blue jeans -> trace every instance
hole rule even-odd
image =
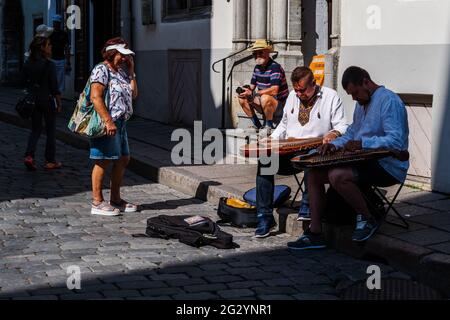
[[[270,163],[266,165],[261,164],[263,163],[258,162],[258,170],[256,180],[256,202],[258,218],[262,217],[273,216],[273,204],[274,200],[273,197],[275,186],[275,175],[262,175],[260,169],[270,167]],[[280,157],[279,169],[278,174],[285,175],[291,175],[301,172],[293,168],[290,162],[292,157],[290,156],[288,157]]]

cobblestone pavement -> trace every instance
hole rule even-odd
[[[286,242],[293,239],[283,234],[263,240],[251,239],[252,230],[224,229],[233,234],[240,248],[231,250],[220,250],[210,247],[195,249],[175,241],[141,238],[132,238],[132,234],[144,232],[147,218],[161,214],[198,214],[215,217],[215,206],[184,195],[169,188],[146,180],[127,171],[123,197],[143,205],[143,212],[116,218],[93,217],[89,214],[90,184],[90,163],[85,152],[58,143],[58,159],[64,163],[64,169],[57,172],[46,172],[41,169],[34,173],[26,172],[23,167],[22,156],[28,131],[1,123],[0,128],[0,263],[0,299],[207,299],[337,299],[341,289],[355,282],[367,278],[366,269],[371,263],[357,260],[331,250],[297,253],[286,250]],[[81,291],[68,291],[66,284],[68,267],[73,265],[81,267]],[[387,266],[382,266],[383,277],[409,277]],[[44,144],[41,137],[37,158],[41,166]]]

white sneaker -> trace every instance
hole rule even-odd
[[[98,205],[96,205],[92,204],[91,213],[93,215],[106,216],[110,217],[119,216],[121,215],[120,210],[113,207],[106,202],[104,201]]]
[[[138,211],[138,206],[134,204],[128,202],[122,199],[120,203],[115,203],[111,201],[110,200],[110,205],[114,208],[118,209],[121,212],[130,213],[134,213]]]

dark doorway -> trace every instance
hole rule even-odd
[[[81,9],[81,29],[76,31],[76,38],[75,51],[76,55],[75,70],[76,74],[75,85],[75,91],[80,92],[82,91],[90,74],[91,67],[102,60],[101,51],[105,42],[109,39],[115,37],[120,36],[120,0],[77,0],[76,3]],[[90,43],[92,43],[93,59],[90,58]],[[90,18],[92,12],[92,17],[93,25],[89,24]],[[89,11],[92,7],[93,11]]]
[[[81,28],[75,31],[75,91],[79,93],[82,91],[89,75],[89,41],[89,0],[76,0],[75,4],[79,6],[81,10]]]
[[[104,45],[107,40],[121,35],[120,24],[120,0],[93,0],[93,19],[94,23],[93,30],[93,53],[94,64],[102,60],[101,51]]]
[[[4,74],[2,75],[2,79],[5,83],[15,85],[19,84],[20,80],[20,72],[23,66],[25,49],[24,48],[24,20],[21,1],[13,0],[6,0],[3,11],[3,42],[2,46],[3,54],[3,66]]]

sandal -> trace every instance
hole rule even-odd
[[[118,203],[116,203],[112,201],[110,201],[110,205],[117,209],[118,209],[122,212],[129,213],[134,213],[138,211],[138,206],[134,204],[128,202],[124,200],[122,200]]]
[[[120,210],[117,209],[108,204],[108,203],[104,201],[97,205],[93,204],[92,202],[91,214],[95,215],[106,216],[117,216],[121,215]]]

